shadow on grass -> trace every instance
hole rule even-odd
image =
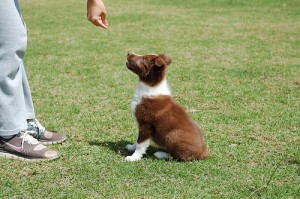
[[[92,145],[96,146],[105,147],[115,152],[116,153],[121,155],[124,156],[130,155],[130,151],[129,153],[125,148],[126,145],[131,143],[128,142],[123,140],[120,141],[116,142],[107,141],[103,142],[95,141],[89,141],[89,144]]]
[[[288,163],[292,165],[295,165],[300,166],[300,160],[299,160],[293,159],[295,160],[289,160]]]
[[[292,159],[294,160],[290,160],[289,159],[288,164],[292,165],[296,165],[297,167],[297,173],[300,177],[300,160],[298,159]]]
[[[134,152],[130,152],[126,150],[125,146],[133,143],[131,143],[127,141],[121,140],[122,141],[115,142],[107,141],[103,142],[93,141],[89,141],[89,144],[95,146],[105,147],[116,153],[125,157],[132,154]],[[148,150],[147,148],[147,154],[151,154],[151,155],[157,151],[157,148],[152,146],[149,146]],[[149,155],[145,155],[146,159],[148,156]]]

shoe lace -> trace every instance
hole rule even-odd
[[[24,142],[27,142],[29,144],[39,144],[39,141],[33,137],[31,136],[29,131],[25,131],[20,133],[20,138],[22,139],[22,143],[21,145],[23,151],[23,149]]]
[[[31,134],[38,138],[39,137],[45,132],[45,127],[41,125],[39,121],[37,119],[33,119],[28,122],[28,124],[33,128],[29,128],[31,129],[27,131],[31,132],[29,133]]]

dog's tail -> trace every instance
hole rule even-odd
[[[205,159],[209,157],[209,154],[206,146],[205,145],[200,147],[195,147],[183,148],[181,151],[179,146],[177,149],[177,150],[172,151],[171,156],[172,156],[179,161],[182,162],[197,160],[201,160]]]
[[[200,157],[200,159],[205,159],[209,157],[209,155],[208,150],[206,146],[203,146],[201,150]]]

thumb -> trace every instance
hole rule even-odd
[[[101,16],[101,20],[102,24],[106,27],[102,27],[107,29],[108,27],[108,23],[106,18],[106,14],[104,13],[102,13]]]
[[[106,21],[106,19],[104,19],[101,17],[96,17],[98,18],[94,18],[94,19],[90,21],[96,26],[100,26],[102,28],[107,29],[108,28],[107,24],[108,25]]]

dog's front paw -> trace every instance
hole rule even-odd
[[[131,156],[127,156],[125,159],[125,160],[130,162],[137,161],[141,159],[141,157],[133,155]]]
[[[130,145],[132,144],[128,144],[128,146],[127,144],[125,148],[127,149],[127,150],[132,152],[135,151],[136,147],[135,144]]]

